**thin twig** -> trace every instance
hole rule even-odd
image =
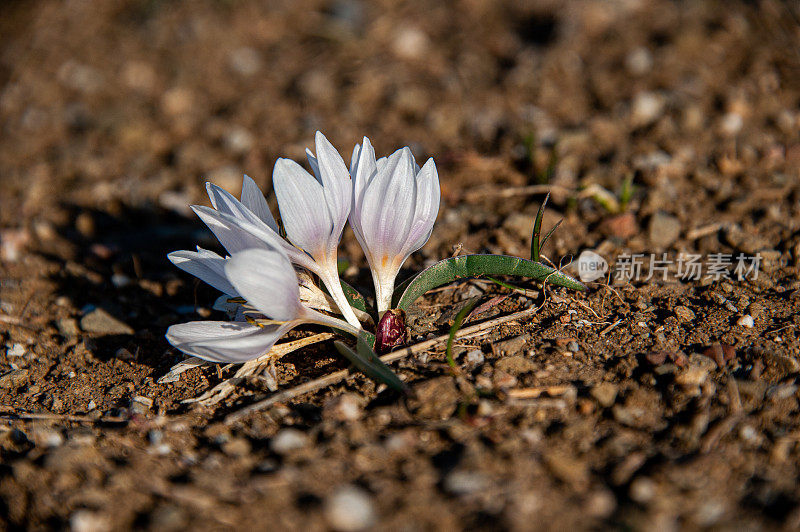
[[[241,409],[227,416],[224,421],[227,424],[232,424],[256,412],[262,411],[277,403],[287,401],[310,392],[316,391],[341,381],[353,374],[350,369],[338,371],[320,378],[307,382],[295,387],[278,393]],[[494,319],[459,330],[455,337],[462,338],[482,332],[502,324],[530,316],[538,312],[539,307],[534,307],[516,313]],[[449,333],[385,355],[379,358],[387,364],[427,350],[439,344],[447,342]]]
[[[623,320],[619,319],[618,320],[614,322],[602,330],[600,331],[599,336],[603,336],[612,330],[619,325],[622,321]]]
[[[4,323],[15,326],[35,332],[39,332],[41,329],[23,323],[21,318],[12,316],[0,316],[0,323]]]
[[[689,240],[696,240],[713,234],[718,232],[730,224],[723,222],[717,222],[701,227],[693,229],[687,232],[686,237]]]
[[[101,417],[83,416],[67,414],[41,413],[7,412],[1,412],[0,418],[8,419],[29,420],[48,420],[68,422],[97,423],[97,422],[112,423],[118,423],[127,421],[128,419],[124,417]]]

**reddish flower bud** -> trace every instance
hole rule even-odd
[[[377,353],[386,353],[397,347],[401,347],[405,345],[409,338],[408,330],[405,324],[405,313],[399,309],[390,309],[385,312],[378,325],[376,331],[376,340],[375,347]]]

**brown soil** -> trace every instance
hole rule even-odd
[[[140,528],[401,529],[767,529],[800,527],[800,391],[800,281],[800,12],[792,2],[555,1],[538,3],[341,1],[249,2],[131,0],[126,2],[5,2],[0,10],[0,125],[0,346],[0,491],[3,528],[71,528],[81,530]],[[532,218],[543,196],[515,188],[550,183],[554,192],[545,226],[565,218],[545,252],[554,259],[594,248],[609,260],[623,253],[763,254],[758,279],[597,283],[585,295],[550,289],[547,298],[514,294],[472,322],[545,303],[535,318],[501,326],[486,336],[457,343],[460,378],[453,378],[440,348],[393,365],[416,395],[406,400],[359,375],[228,426],[224,416],[270,394],[260,378],[248,379],[223,403],[210,408],[183,404],[233,374],[236,368],[201,367],[186,372],[172,385],[155,382],[183,357],[162,338],[169,324],[210,317],[214,291],[176,270],[164,257],[169,250],[216,245],[185,206],[203,199],[206,178],[235,191],[245,171],[268,190],[271,167],[278,155],[300,159],[320,128],[344,154],[366,133],[381,154],[410,143],[418,159],[435,156],[444,190],[440,215],[430,243],[407,263],[407,275],[463,246],[464,251],[526,255]],[[510,293],[494,284],[473,281],[430,294],[412,314],[412,339],[445,332],[463,300]],[[346,367],[329,342],[291,354],[277,366],[282,389]],[[634,194],[620,215],[580,191],[593,184],[617,194],[627,176],[633,176]],[[355,240],[348,231],[340,252],[354,261],[347,280],[369,292],[370,278]],[[96,334],[82,318],[101,308],[124,323],[101,324]]]

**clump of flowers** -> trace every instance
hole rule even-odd
[[[316,133],[316,154],[306,149],[310,172],[291,159],[277,159],[272,177],[285,239],[256,182],[244,175],[241,199],[208,182],[207,190],[212,207],[192,206],[229,254],[225,256],[198,247],[196,251],[175,251],[168,256],[175,265],[224,293],[219,304],[231,313],[233,321],[201,321],[172,325],[165,338],[181,352],[212,362],[245,362],[266,355],[277,341],[293,328],[303,324],[324,325],[359,338],[359,347],[368,345],[368,355],[340,349],[359,368],[390,383],[400,383],[371,350],[377,339],[361,325],[372,313],[378,319],[377,349],[401,345],[407,337],[401,312],[426,291],[460,278],[481,275],[520,275],[580,290],[584,287],[573,279],[538,262],[538,233],[534,239],[536,261],[496,255],[469,255],[443,260],[399,287],[395,283],[404,261],[428,241],[439,209],[440,193],[438,174],[433,158],[420,167],[407,147],[378,159],[368,138],[355,146],[348,169],[340,155],[320,131]],[[377,316],[367,306],[364,298],[338,277],[338,245],[348,219],[365,254],[374,281]],[[322,283],[325,293],[313,282],[314,276]]]

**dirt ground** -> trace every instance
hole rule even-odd
[[[0,515],[4,529],[230,529],[355,530],[800,529],[800,45],[800,8],[793,2],[676,2],[645,0],[539,2],[185,1],[72,2],[4,2],[0,11]],[[509,296],[471,321],[471,325],[542,304],[539,312],[457,343],[458,378],[445,365],[443,344],[392,365],[415,393],[405,399],[360,375],[227,424],[226,417],[272,394],[263,375],[243,379],[228,398],[213,406],[187,403],[233,375],[237,367],[204,366],[184,372],[176,383],[157,383],[182,357],[162,335],[170,324],[216,316],[210,307],[218,294],[173,267],[164,256],[174,249],[219,248],[186,206],[206,202],[203,183],[209,179],[237,193],[243,172],[257,180],[275,208],[269,177],[276,157],[300,158],[318,128],[345,154],[366,134],[381,154],[409,144],[419,160],[434,156],[441,179],[443,201],[431,241],[407,262],[403,277],[455,251],[527,255],[533,218],[547,188],[553,192],[544,228],[565,219],[544,251],[556,263],[591,248],[611,262],[611,278],[592,283],[584,295],[509,279],[530,290],[525,295],[481,280],[457,284],[422,298],[410,316],[412,342],[445,333],[467,298]],[[678,279],[675,263],[665,275],[615,280],[615,257],[634,254],[761,255],[757,277]],[[281,391],[347,367],[328,341],[287,355],[275,367]],[[339,253],[352,261],[346,279],[367,294],[372,284],[356,240],[348,229]]]

